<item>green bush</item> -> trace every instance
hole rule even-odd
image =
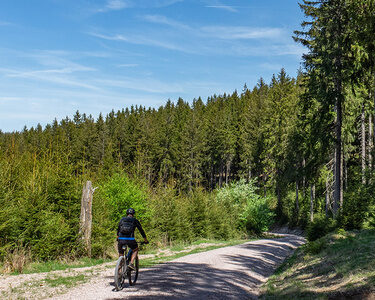
[[[308,225],[306,230],[307,238],[310,241],[314,241],[324,236],[330,232],[334,231],[337,227],[337,222],[334,220],[323,215],[319,214],[317,215],[316,215],[313,221]]]
[[[241,215],[241,218],[245,224],[245,227],[248,232],[254,232],[258,234],[268,230],[274,219],[275,214],[271,211],[265,198],[263,198],[257,195],[252,196],[254,197],[248,198],[244,211]]]
[[[76,234],[71,229],[68,223],[64,218],[62,214],[53,212],[44,211],[40,217],[40,224],[38,227],[40,234],[40,238],[35,241],[32,247],[32,251],[37,254],[39,258],[43,260],[54,259],[59,257],[69,255],[67,256],[76,257],[75,253],[78,249],[75,244],[76,240]],[[72,240],[72,232],[74,237]],[[72,252],[74,248],[76,250]]]
[[[110,210],[110,217],[114,225],[117,224],[122,217],[126,216],[126,210],[130,207],[135,209],[137,217],[143,220],[147,219],[150,215],[150,211],[148,210],[147,203],[148,198],[147,189],[142,180],[132,179],[124,173],[117,173],[112,176],[100,187],[102,196],[108,202]]]
[[[240,230],[245,230],[248,232],[260,233],[267,230],[273,221],[274,215],[268,204],[267,199],[257,194],[257,189],[253,180],[247,183],[242,179],[239,181],[231,184],[219,190],[217,194],[217,200],[224,204],[225,210],[231,217],[231,225],[234,226]]]
[[[375,225],[375,198],[374,194],[375,186],[375,181],[368,185],[364,185],[358,182],[351,185],[349,189],[345,194],[345,199],[343,207],[343,211],[339,218],[340,225],[348,230],[367,228],[374,227]]]

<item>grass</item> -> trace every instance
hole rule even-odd
[[[91,277],[84,274],[77,275],[66,276],[54,275],[49,275],[43,279],[31,280],[22,282],[20,285],[12,287],[8,290],[0,291],[0,296],[4,299],[28,299],[33,298],[37,299],[46,298],[48,299],[52,297],[52,295],[56,294],[57,288],[60,292],[73,287],[77,285],[88,281]]]
[[[218,240],[202,239],[194,241],[190,243],[178,243],[166,248],[160,249],[159,250],[167,250],[165,254],[157,254],[159,249],[151,249],[146,247],[141,250],[141,254],[152,254],[157,255],[153,258],[149,258],[140,260],[141,267],[148,267],[156,264],[161,263],[180,257],[191,254],[212,250],[217,248],[235,245],[259,238],[276,238],[279,236],[274,236],[267,234],[252,239],[232,240],[227,241],[223,240]],[[113,261],[114,260],[108,259],[82,258],[72,261],[62,261],[58,260],[43,262],[34,262],[30,263],[24,267],[22,274],[42,273],[60,270],[64,270],[76,268],[90,267]],[[209,246],[194,249],[189,251],[189,247],[202,245],[200,244],[212,244]],[[20,272],[14,272],[10,275],[17,275],[21,274]],[[174,253],[179,252],[181,253]]]
[[[359,296],[359,298],[366,294],[375,292],[375,230],[367,230],[352,232],[346,232],[341,230],[337,233],[333,233],[326,236],[313,242],[310,242],[300,248],[287,260],[281,265],[270,279],[263,287],[263,292],[262,299],[329,299],[339,297],[349,297]]]
[[[26,266],[22,273],[25,274],[37,273],[41,273],[59,270],[65,270],[75,268],[80,268],[93,266],[101,264],[112,261],[113,260],[107,259],[84,258],[82,258],[77,260],[69,262],[59,261],[55,260],[46,262],[33,262]],[[14,272],[10,275],[16,275],[21,274],[17,272]]]
[[[70,288],[78,284],[84,283],[87,279],[84,274],[79,274],[81,275],[69,276],[58,276],[48,277],[44,279],[45,283],[49,286],[51,287],[55,287],[63,285],[68,288]]]

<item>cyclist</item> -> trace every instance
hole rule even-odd
[[[138,252],[138,244],[134,237],[134,232],[137,227],[147,245],[148,241],[146,235],[139,221],[134,217],[136,211],[132,208],[128,208],[126,212],[127,216],[122,218],[119,223],[117,232],[118,248],[119,256],[124,256],[124,251],[122,247],[127,244],[132,251],[131,263],[130,263],[128,268],[135,269],[134,265],[134,261],[137,256]]]

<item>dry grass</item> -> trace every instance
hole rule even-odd
[[[22,272],[27,265],[31,262],[31,254],[30,250],[26,249],[22,246],[18,246],[18,247],[7,255],[4,261],[2,273],[11,273],[15,272],[18,273],[22,273]]]
[[[288,260],[283,264],[263,288],[263,299],[329,299],[351,297],[354,295],[371,295],[375,288],[375,230],[366,230],[368,231],[346,233],[342,231],[339,233],[329,235],[314,242],[311,242],[301,248]]]

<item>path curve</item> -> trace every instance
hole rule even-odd
[[[160,265],[145,269],[141,269],[137,284],[133,287],[126,286],[122,291],[116,292],[113,285],[113,274],[114,270],[110,269],[102,273],[96,278],[85,284],[75,287],[66,294],[57,296],[52,299],[104,299],[108,300],[119,299],[228,299],[256,299],[259,294],[259,288],[283,261],[288,256],[298,247],[305,242],[304,238],[296,235],[288,234],[283,234],[281,238],[273,239],[263,239],[249,242],[239,245],[221,248],[205,252],[188,255]]]

